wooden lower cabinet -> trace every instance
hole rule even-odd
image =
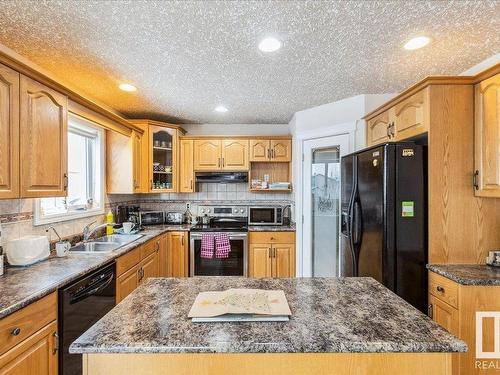
[[[188,232],[180,231],[175,232],[169,232],[167,235],[167,275],[170,277],[188,277],[189,273],[188,258],[189,241],[188,236]]]
[[[57,331],[58,327],[57,320],[57,291],[0,320],[0,375],[57,375],[58,369],[58,352],[59,352]]]
[[[249,251],[249,268],[248,273],[250,277],[260,278],[267,277],[272,277],[272,262],[271,253],[272,251],[271,244],[250,244]]]
[[[429,299],[429,303],[432,307],[432,317],[434,321],[453,334],[458,335],[458,329],[459,319],[458,310],[430,294]]]
[[[168,238],[168,234],[165,234],[160,237],[159,242],[160,247],[159,248],[159,277],[168,277],[168,253],[167,246]]]
[[[134,266],[126,272],[117,278],[116,285],[116,303],[120,302],[137,288],[139,284],[139,276],[140,278],[139,271],[140,267],[138,263],[138,265]]]
[[[116,303],[120,302],[131,293],[144,281],[150,277],[156,277],[160,276],[160,265],[162,236],[159,236],[124,255],[117,259],[116,266],[117,273],[116,288]]]
[[[0,375],[56,375],[58,372],[58,348],[56,347],[57,339],[57,321],[54,321],[37,332],[4,354],[0,355]]]
[[[248,261],[249,267],[249,277],[295,277],[295,233],[291,232],[251,232],[249,236],[249,257]]]
[[[483,352],[492,352],[496,343],[500,342],[500,335],[495,332],[493,315],[500,311],[500,286],[484,286],[462,285],[429,271],[429,309],[433,320],[444,328],[464,341],[468,347],[468,353],[453,354],[452,363],[453,375],[498,375],[499,371],[497,365],[490,368],[492,360],[495,365],[499,358],[476,358],[476,312],[492,313],[491,317],[481,318],[482,330],[482,336],[479,340],[483,346]],[[450,305],[456,303],[456,307]]]

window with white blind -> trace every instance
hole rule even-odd
[[[67,197],[41,198],[35,200],[34,221],[35,225],[50,223],[96,215],[104,213],[104,130],[96,124],[75,116],[70,116],[68,126],[68,193]]]

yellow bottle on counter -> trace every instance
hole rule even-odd
[[[106,227],[106,235],[112,235],[114,232],[113,226],[114,220],[113,214],[111,210],[110,209],[106,216],[106,223],[108,224]]]

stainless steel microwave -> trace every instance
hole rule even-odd
[[[249,225],[283,225],[283,208],[275,206],[249,206]]]
[[[164,224],[165,220],[163,211],[140,211],[139,214],[139,219],[140,225],[144,226],[145,225],[155,225]]]

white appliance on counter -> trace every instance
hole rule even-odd
[[[48,237],[37,235],[29,235],[7,242],[5,246],[5,251],[8,263],[12,266],[28,266],[48,258],[50,254],[50,249]]]

